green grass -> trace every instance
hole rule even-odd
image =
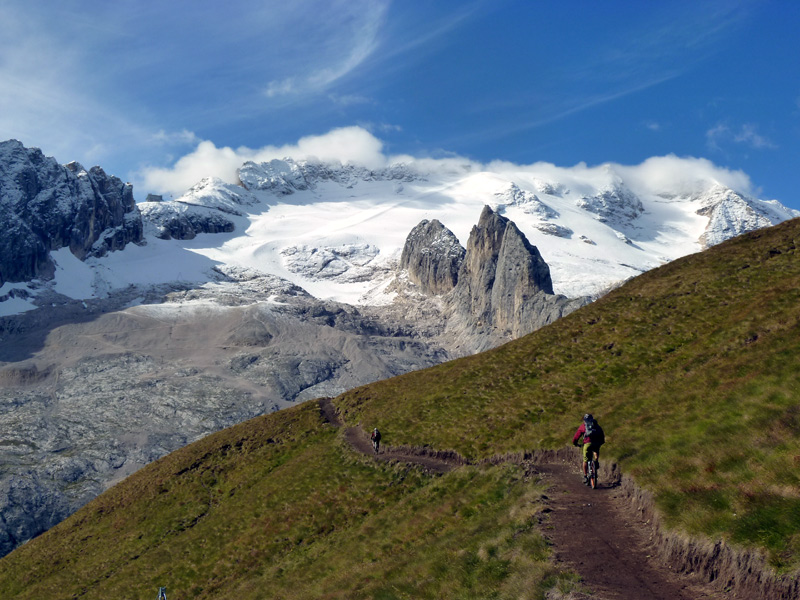
[[[638,484],[652,491],[668,527],[765,551],[774,566],[784,572],[800,567],[800,266],[796,248],[800,220],[750,234],[638,277],[595,303],[531,335],[486,353],[355,389],[334,400],[348,423],[381,428],[385,442],[454,450],[472,459],[536,448],[558,448],[568,444],[583,412],[594,412],[607,432],[602,460],[616,459]],[[574,577],[553,569],[548,548],[537,529],[542,489],[519,466],[465,467],[436,478],[410,466],[381,464],[353,452],[334,428],[321,422],[314,403],[253,420],[208,437],[141,470],[50,531],[0,560],[0,598],[151,598],[161,584],[176,598],[542,598],[549,587],[565,595],[577,585]]]
[[[336,400],[347,421],[379,426],[389,442],[452,449],[476,459],[500,453],[562,446],[569,442],[583,412],[594,412],[608,432],[604,455],[616,459],[639,484],[653,491],[671,527],[766,550],[774,566],[786,570],[800,567],[798,528],[800,479],[800,262],[795,241],[800,233],[800,222],[792,221],[778,227],[753,233],[642,275],[593,304],[529,336],[485,353],[354,390]]]
[[[486,468],[464,467],[444,477],[433,477],[414,467],[381,463],[354,453],[331,426],[322,424],[314,402],[261,418],[209,437],[147,467],[86,506],[74,516],[0,561],[0,598],[151,598],[159,586],[167,586],[170,598],[542,598],[546,588],[572,581],[550,565],[549,548],[535,527],[542,507],[540,485],[528,480],[521,467]]]

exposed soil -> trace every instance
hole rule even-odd
[[[709,549],[664,532],[656,525],[652,500],[642,498],[643,493],[628,479],[622,478],[616,466],[603,465],[599,487],[593,490],[582,483],[578,451],[570,448],[563,451],[548,451],[495,457],[486,464],[523,461],[549,485],[547,514],[542,523],[543,533],[552,542],[556,562],[570,568],[581,576],[588,595],[573,596],[585,600],[721,600],[731,598],[754,600],[780,600],[800,597],[796,583],[770,579],[756,559],[741,555],[725,558],[725,554],[736,554],[733,550],[720,551],[719,544]],[[431,472],[444,473],[468,462],[455,453],[434,451],[428,448],[386,447],[375,455],[368,435],[359,427],[349,427],[344,430],[345,439],[358,451],[381,460],[393,460],[419,464]],[[323,419],[335,426],[343,426],[330,399],[320,399],[319,404]]]
[[[464,460],[453,453],[445,453],[434,451],[424,448],[397,447],[380,445],[378,454],[374,450],[369,435],[359,427],[347,427],[344,432],[345,438],[351,446],[362,454],[374,456],[377,460],[405,462],[418,465],[430,472],[441,474],[448,472],[457,466],[465,464]],[[343,424],[337,414],[334,406],[329,398],[319,399],[320,410],[325,421],[340,428]]]
[[[594,490],[583,484],[577,459],[571,463],[561,461],[538,465],[537,469],[545,481],[550,483],[549,518],[543,525],[545,534],[553,544],[556,561],[567,565],[581,575],[593,598],[608,600],[716,600],[731,597],[697,582],[692,577],[674,572],[656,558],[658,554],[650,536],[650,527],[643,517],[631,511],[619,486],[601,481],[599,487]]]

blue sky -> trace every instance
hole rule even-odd
[[[422,0],[271,1],[143,0],[41,2],[0,0],[0,139],[15,138],[64,162],[79,160],[134,182],[137,200],[152,191],[173,191],[247,158],[294,153],[307,146],[316,155],[354,160],[402,154],[432,158],[463,157],[480,162],[502,160],[523,164],[545,161],[561,166],[605,163],[637,164],[654,155],[706,158],[717,166],[748,174],[755,193],[799,209],[800,85],[800,3],[789,0],[598,1],[550,2],[499,0],[466,2]]]

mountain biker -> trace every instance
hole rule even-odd
[[[371,433],[371,438],[373,446],[375,453],[379,453],[379,446],[381,438],[381,435],[376,426]]]
[[[605,442],[604,433],[599,424],[589,412],[583,416],[583,421],[572,438],[573,445],[578,446],[580,437],[583,436],[583,448],[582,452],[583,464],[583,483],[589,485],[588,472],[588,462],[595,454],[595,460],[598,470],[600,465],[598,461],[600,446]]]

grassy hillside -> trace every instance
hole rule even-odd
[[[800,263],[795,242],[800,234],[800,220],[742,237],[641,276],[592,305],[536,333],[486,353],[356,389],[334,400],[348,424],[379,425],[388,444],[427,445],[479,458],[510,451],[561,447],[568,443],[584,412],[593,411],[608,432],[603,460],[613,457],[643,486],[655,492],[659,506],[673,527],[767,550],[774,565],[786,570],[800,566],[800,402]],[[0,598],[152,598],[158,586],[167,585],[173,598],[541,598],[548,587],[569,588],[570,579],[551,568],[548,549],[536,528],[542,490],[519,466],[465,467],[437,478],[411,467],[378,463],[351,451],[335,428],[322,422],[316,404],[310,403],[215,434],[138,472],[47,533],[0,560]]]
[[[644,274],[599,301],[536,333],[489,352],[355,390],[336,400],[347,421],[376,424],[391,443],[426,444],[477,458],[508,451],[561,446],[569,442],[583,412],[593,412],[608,433],[603,456],[614,458],[641,485],[657,493],[657,503],[672,526],[749,546],[766,548],[773,564],[783,570],[800,566],[800,258],[797,248],[800,219],[750,234]]]
[[[415,468],[379,463],[353,452],[330,425],[323,424],[315,402],[260,418],[206,438],[149,466],[95,500],[65,522],[0,560],[0,598],[103,598],[152,600],[159,586],[167,586],[169,600],[213,598],[541,598],[543,588],[571,586],[570,578],[557,574],[548,561],[549,550],[536,528],[542,492],[519,467],[463,468],[444,477],[432,477]]]

